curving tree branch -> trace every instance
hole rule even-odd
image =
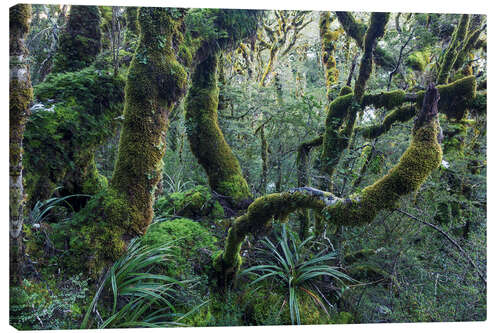
[[[396,209],[400,198],[419,189],[433,170],[441,164],[442,152],[438,139],[439,128],[437,103],[439,99],[439,90],[431,83],[424,97],[422,107],[415,122],[413,130],[413,138],[409,146],[396,165],[383,177],[373,184],[363,189],[360,194],[353,195],[347,198],[339,198],[330,193],[308,187],[299,187],[286,192],[270,194],[256,199],[248,208],[247,213],[237,219],[229,230],[224,249],[214,260],[214,267],[222,279],[221,283],[227,283],[237,272],[241,263],[240,249],[243,242],[247,235],[258,235],[267,231],[275,219],[285,221],[290,213],[306,208],[313,209],[322,215],[327,225],[336,225],[355,226],[371,223],[378,213],[383,210]]]

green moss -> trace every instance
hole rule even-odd
[[[350,203],[340,202],[325,209],[324,213],[326,220],[335,224],[348,225],[359,225],[368,223],[372,221],[380,210],[387,209],[393,209],[397,207],[398,199],[402,196],[418,190],[421,185],[433,170],[439,166],[441,162],[442,154],[441,148],[437,140],[438,128],[436,123],[433,123],[417,130],[409,147],[400,159],[399,163],[393,168],[382,178],[373,184],[363,189],[360,195],[355,195],[350,198]]]
[[[437,81],[438,84],[446,84],[452,68],[457,58],[461,44],[465,40],[469,24],[470,18],[468,14],[463,14],[460,19],[459,23],[455,29],[450,43],[440,63],[440,70],[438,74]]]
[[[366,106],[371,105],[375,106],[376,108],[380,108],[384,107],[388,110],[392,109],[403,104],[406,100],[406,93],[402,90],[395,90],[387,92],[383,92],[376,94],[364,94],[362,101],[362,106]]]
[[[340,92],[339,95],[342,96],[350,94],[353,92],[351,87],[349,86],[345,86],[343,87],[342,87]]]
[[[39,200],[47,200],[53,188],[62,186],[61,193],[66,194],[95,194],[104,188],[106,181],[97,171],[94,155],[96,149],[114,134],[119,122],[117,118],[122,112],[124,95],[123,90],[125,82],[121,76],[114,76],[108,71],[101,71],[90,67],[80,71],[50,74],[42,84],[35,86],[35,96],[42,108],[34,110],[26,127],[26,138],[25,145],[26,157],[24,161],[29,199],[32,205]]]
[[[402,123],[408,121],[414,117],[416,113],[416,108],[411,105],[407,105],[396,109],[391,112],[386,116],[381,124],[377,125],[372,125],[367,127],[361,128],[361,133],[365,138],[372,139],[378,137],[383,134],[389,131],[393,124],[397,122],[401,122]]]
[[[199,223],[189,219],[182,218],[155,223],[150,226],[143,238],[143,242],[148,245],[155,246],[159,246],[167,243],[177,245],[172,248],[172,258],[165,265],[165,271],[166,275],[182,279],[191,278],[194,274],[194,266],[201,264],[200,251],[205,249],[211,251],[215,249],[216,238],[212,236],[210,232]]]
[[[90,65],[95,59],[101,48],[101,34],[100,25],[101,17],[97,6],[81,6],[73,5],[70,10],[69,17],[65,29],[59,38],[59,43],[52,70],[53,73],[57,72],[74,71],[82,69]]]
[[[264,288],[260,288],[249,296],[243,294],[244,311],[245,321],[252,325],[291,325],[290,311],[287,303],[283,306],[284,302],[288,302],[288,295],[286,290],[277,289],[276,286],[267,286]],[[304,325],[330,324],[334,322],[315,301],[308,293],[301,290],[297,296],[301,322]]]
[[[230,197],[233,205],[237,206],[243,201],[248,200],[251,196],[247,183],[243,177],[239,163],[225,140],[217,122],[217,114],[219,91],[217,85],[217,55],[211,55],[196,67],[192,80],[192,85],[186,98],[185,107],[186,111],[185,116],[187,133],[190,144],[191,150],[207,174],[211,189],[219,194]]]
[[[27,4],[18,4],[9,8],[9,27],[11,32],[15,32],[20,34],[24,34],[28,33],[31,16],[31,5]]]
[[[354,316],[349,312],[345,312],[343,311],[334,316],[333,320],[335,324],[350,324],[354,323]]]
[[[415,71],[422,71],[424,70],[427,63],[427,60],[428,56],[426,52],[418,51],[416,51],[411,53],[405,61],[405,63],[407,66]]]
[[[166,217],[174,215],[197,219],[202,218],[219,219],[224,217],[224,210],[218,201],[212,197],[210,190],[204,186],[196,186],[195,188],[182,192],[173,193],[163,197],[159,197],[155,203],[155,216],[160,217]]]
[[[140,7],[138,17],[140,28],[140,37],[139,44],[129,69],[125,91],[124,119],[120,139],[117,159],[111,182],[112,187],[126,196],[128,206],[132,207],[138,214],[134,217],[135,231],[140,234],[145,232],[153,217],[153,195],[162,171],[162,159],[166,148],[164,138],[168,124],[168,116],[175,104],[184,95],[187,78],[187,74],[183,67],[177,60],[174,51],[182,41],[177,33],[181,25],[182,12],[175,9],[162,8]]]
[[[75,214],[70,222],[65,226],[63,230],[69,238],[69,255],[64,258],[66,266],[71,270],[82,271],[82,264],[92,277],[97,278],[110,263],[115,261],[126,251],[127,243],[127,235],[132,235],[137,233],[132,222],[135,214],[133,208],[129,207],[124,196],[112,189],[108,188],[92,197],[87,203],[85,207]]]
[[[336,67],[335,52],[335,42],[337,41],[339,34],[336,34],[330,30],[330,25],[332,21],[331,17],[329,12],[320,12],[320,38],[321,42],[322,54],[321,58],[324,69],[328,100],[331,101],[333,100],[333,93],[332,89],[338,80],[339,75],[339,71]]]
[[[439,112],[444,114],[451,120],[461,120],[465,115],[471,101],[473,101],[476,94],[476,81],[475,76],[471,75],[448,84],[437,86],[440,94],[440,99],[438,104]],[[425,94],[426,93],[422,91],[417,94],[417,108],[420,108]]]

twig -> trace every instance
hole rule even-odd
[[[477,265],[463,248],[451,237],[444,231],[442,229],[435,225],[426,221],[420,219],[400,209],[395,209],[399,212],[419,222],[432,228],[440,233],[454,245],[464,256],[467,260],[475,269],[478,275],[484,283],[486,285],[487,285],[487,281]]]

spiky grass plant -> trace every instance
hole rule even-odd
[[[191,313],[183,315],[176,312],[173,301],[177,298],[180,288],[186,286],[191,281],[179,281],[155,271],[166,261],[170,259],[170,254],[174,245],[170,243],[154,247],[144,246],[139,238],[132,240],[126,253],[111,266],[100,285],[89,307],[80,328],[88,328],[95,326],[101,328],[160,327],[181,325],[178,323]],[[102,304],[112,305],[108,316],[100,317],[98,304],[99,300]],[[105,302],[107,295],[109,302]],[[97,320],[97,324],[91,324]]]
[[[321,298],[314,290],[319,290],[318,285],[319,279],[325,277],[329,277],[333,278],[334,282],[342,287],[345,287],[345,283],[354,280],[330,264],[337,255],[333,252],[328,252],[328,247],[318,253],[310,256],[309,246],[313,237],[311,237],[301,242],[297,236],[289,232],[283,224],[281,236],[277,238],[277,246],[267,237],[262,240],[264,247],[257,250],[264,255],[264,264],[253,266],[242,271],[239,276],[249,275],[255,278],[249,285],[252,286],[273,279],[287,290],[288,305],[292,324],[301,324],[300,309],[301,295],[306,295],[312,298],[314,304],[321,308],[327,316],[330,316]]]

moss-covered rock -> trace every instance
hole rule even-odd
[[[193,219],[207,218],[212,219],[219,219],[224,217],[224,212],[223,208],[217,200],[212,195],[210,189],[204,186],[197,186],[189,190],[182,192],[177,192],[164,196],[160,197],[156,200],[154,208],[156,217],[181,216]]]
[[[172,258],[165,265],[165,271],[166,275],[183,279],[192,277],[196,268],[203,264],[203,256],[206,256],[215,249],[216,238],[204,227],[198,222],[184,218],[177,219],[154,223],[149,227],[146,233],[143,237],[143,242],[148,245],[155,246],[159,246],[165,244],[172,244]]]

